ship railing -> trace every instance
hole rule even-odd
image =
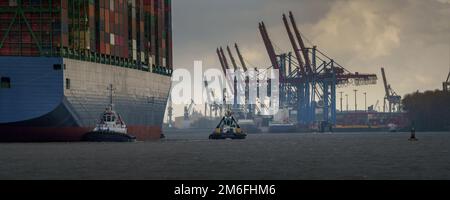
[[[71,48],[62,47],[60,51],[54,56],[61,56],[66,58],[79,60],[111,65],[144,71],[150,72],[166,76],[172,76],[174,70],[163,66],[152,66],[151,68],[143,62],[136,60],[132,60],[132,59],[109,55],[99,53],[87,50],[79,50]]]

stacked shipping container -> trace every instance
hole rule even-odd
[[[409,124],[408,119],[405,113],[393,113],[373,112],[342,112],[337,114],[337,125],[342,126],[368,126],[366,125],[374,126],[378,126],[382,125],[386,126],[391,123],[395,124],[399,127],[405,127]]]
[[[144,70],[153,69],[154,72],[169,74],[172,70],[171,0],[0,0],[0,56],[60,56],[80,59],[88,61],[113,63]]]
[[[28,56],[51,55],[58,52],[57,48],[61,46],[61,32],[60,1],[31,1],[9,0],[0,0],[0,55]]]
[[[98,41],[93,43],[95,43],[95,48],[102,54],[104,54],[122,58],[128,58],[128,23],[127,19],[128,13],[128,3],[124,0],[95,0],[95,5],[92,6],[92,12],[90,16],[96,20],[91,26],[96,31]]]

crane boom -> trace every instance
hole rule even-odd
[[[227,70],[230,69],[227,59],[225,55],[222,47],[220,47],[220,54],[221,54],[224,65]]]
[[[234,85],[234,83],[227,78],[227,70],[229,70],[230,69],[228,63],[227,59],[225,55],[222,47],[219,47],[219,59],[221,56],[224,66],[226,67],[222,70],[224,70],[224,73],[226,81],[225,84],[228,84],[228,86],[233,87]]]
[[[446,92],[450,91],[450,71],[449,73],[446,80],[443,84],[443,91]]]
[[[213,90],[209,88],[209,84],[207,80],[206,81],[206,77],[204,77],[205,82],[204,80],[204,82],[207,96],[208,101],[211,102],[215,102],[214,90],[213,92]],[[209,92],[210,90],[211,92],[211,93]]]
[[[195,106],[194,100],[191,99],[191,102],[189,106],[185,106],[184,109],[184,118],[185,120],[189,120],[191,115],[192,115],[194,104]]]
[[[195,104],[193,100],[191,100],[191,103],[188,108],[188,113],[191,114],[193,110],[193,108]]]
[[[236,42],[235,44],[235,48],[237,53],[243,69],[246,73],[248,70],[248,69],[242,55],[238,46]]]
[[[219,48],[217,48],[217,55],[218,55],[221,66],[224,73],[226,76],[227,71],[226,73],[226,68],[221,54]]]
[[[390,96],[389,91],[389,86],[387,82],[386,73],[385,75],[385,70],[386,69],[382,68],[381,69],[383,80],[384,85],[386,96],[386,97]]]
[[[233,55],[229,47],[230,46],[227,46],[227,50],[232,64],[235,72],[236,70],[237,72],[237,67],[238,69],[236,62],[236,60],[235,60]]]
[[[264,22],[260,22],[262,23],[259,23],[259,27],[261,35],[265,44],[266,49],[268,53],[272,65],[274,69],[280,69],[279,65],[276,58],[276,54],[272,43],[267,32]]]
[[[283,21],[285,25],[291,43],[295,54],[300,67],[301,73],[302,74],[304,75],[305,73],[304,63],[302,59],[301,55],[299,51],[299,49],[292,32],[285,14],[283,14]]]
[[[386,76],[385,69],[383,68],[381,68],[383,79],[385,90],[386,94],[385,101],[387,100],[389,104],[388,103],[389,108],[389,112],[392,112],[393,110],[394,109],[398,111],[400,111],[401,107],[401,96],[397,95],[397,93],[392,89],[390,83],[389,85]],[[386,107],[385,105],[383,109],[387,108]],[[397,109],[394,108],[397,107]]]
[[[450,83],[450,72],[449,72],[446,82],[449,83]]]
[[[169,95],[168,104],[168,124],[169,128],[172,128],[173,126],[173,110],[174,110],[173,108],[172,95]]]
[[[296,23],[294,16],[293,16],[292,12],[289,12],[291,22],[295,33],[300,47],[303,54],[303,57],[305,60],[306,67],[305,68],[307,69],[308,73],[312,73],[311,64],[311,62],[309,58],[308,51],[306,48],[302,38],[299,30]]]

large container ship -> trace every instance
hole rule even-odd
[[[171,0],[0,0],[0,142],[40,142],[63,141],[80,141],[85,133],[93,129],[100,115],[109,103],[109,86],[113,85],[115,109],[122,115],[128,126],[128,130],[140,140],[160,139],[165,109],[171,84],[172,60]]]

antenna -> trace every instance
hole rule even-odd
[[[113,86],[113,84],[110,84],[108,88],[108,89],[110,92],[110,106],[112,110],[113,104],[113,91],[115,90]]]

